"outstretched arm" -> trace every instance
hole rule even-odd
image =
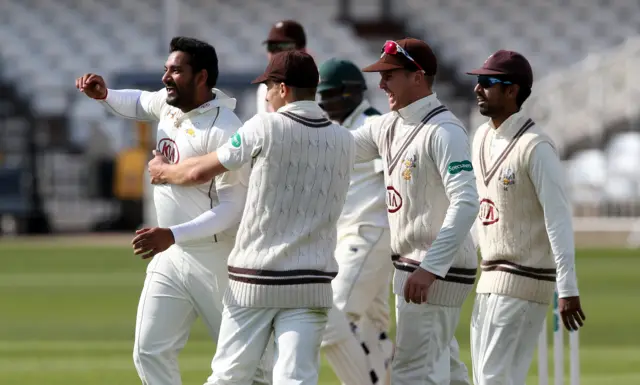
[[[128,89],[118,90],[108,89],[104,80],[101,76],[90,73],[76,79],[76,88],[91,98],[99,101],[109,110],[117,115],[130,119],[143,120],[159,120],[161,115],[161,111],[166,102],[166,92],[164,89],[156,92],[149,92],[145,91]]]
[[[175,164],[169,164],[161,155],[154,151],[155,158],[149,162],[149,169],[152,184],[161,184],[165,183],[183,185],[194,185],[204,183],[229,170],[237,170],[247,163],[260,152],[263,145],[263,131],[262,122],[259,116],[254,116],[241,127],[227,142],[216,151],[202,156],[190,158]]]

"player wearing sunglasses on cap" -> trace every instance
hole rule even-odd
[[[580,304],[575,267],[573,230],[570,206],[565,190],[561,164],[551,139],[521,108],[531,92],[533,77],[531,66],[524,56],[516,52],[500,50],[489,57],[482,67],[467,73],[478,77],[475,90],[480,113],[490,119],[476,130],[473,142],[473,159],[481,201],[480,214],[476,224],[477,236],[482,254],[481,273],[476,290],[477,294],[472,317],[471,342],[474,383],[478,385],[524,384],[540,332],[557,283],[560,311],[563,323],[568,330],[576,330],[583,325],[585,317]]]
[[[272,56],[278,52],[294,50],[300,50],[306,53],[306,36],[303,26],[296,21],[292,20],[282,20],[274,24],[270,30],[267,39],[262,43],[266,46],[267,57],[270,61]],[[269,112],[275,112],[272,106],[266,101],[267,95],[267,86],[261,83],[258,87],[256,97],[256,113]]]
[[[457,342],[454,337],[462,304],[472,290],[476,277],[477,257],[470,232],[479,207],[475,178],[470,160],[469,141],[464,125],[441,104],[432,88],[438,65],[435,56],[426,42],[410,38],[397,41],[387,41],[377,62],[362,71],[381,73],[380,88],[386,92],[391,112],[367,122],[354,132],[358,162],[369,161],[379,156],[383,159],[386,199],[391,237],[392,259],[395,269],[392,289],[396,295],[397,319],[396,349],[392,364],[391,383],[397,385],[428,384],[432,385],[469,384],[467,369],[460,361]]]

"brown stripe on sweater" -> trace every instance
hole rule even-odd
[[[395,132],[395,123],[389,131],[387,138],[387,155],[389,175],[391,175],[402,155],[412,142],[422,128],[434,117],[441,113],[448,111],[446,107],[441,105],[431,110],[422,120],[410,133],[398,150],[398,152],[391,159],[391,150],[393,139]]]
[[[546,268],[538,268],[523,266],[507,260],[494,260],[490,261],[481,261],[481,268],[483,272],[499,271],[530,278],[543,281],[555,282],[556,269]]]
[[[297,285],[312,284],[331,284],[332,278],[318,277],[296,278],[272,279],[274,278],[261,278],[242,276],[237,276],[229,273],[229,279],[235,281],[247,283],[256,285],[279,286]]]
[[[317,128],[326,127],[332,124],[330,121],[324,118],[316,119],[309,118],[289,112],[290,111],[287,111],[279,113],[299,123],[313,128]]]
[[[530,272],[536,274],[540,274],[549,275],[551,274],[556,275],[556,268],[538,268],[521,265],[515,263],[511,261],[505,260],[483,260],[481,262],[481,266],[484,270],[485,267],[501,265],[507,265],[512,267],[521,271]]]
[[[438,280],[463,284],[473,285],[476,279],[477,269],[451,267],[444,278],[437,276]],[[395,269],[406,272],[411,273],[415,271],[420,266],[420,262],[404,257],[393,255],[392,260]]]
[[[488,127],[483,137],[480,148],[480,165],[481,171],[485,185],[487,186],[502,164],[523,134],[535,124],[532,119],[528,119],[520,129],[516,133],[507,146],[501,153],[489,170],[487,170],[485,152],[485,142],[491,128]]]

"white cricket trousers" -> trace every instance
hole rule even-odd
[[[541,332],[547,312],[548,305],[495,294],[477,294],[474,306],[471,323],[471,347],[473,376],[475,385],[525,385],[526,378],[532,361],[538,338]]]
[[[392,363],[391,374],[391,385],[470,385],[467,367],[460,361],[458,344],[454,336],[459,319],[461,309],[457,307],[449,307],[426,304],[407,303],[402,296],[396,296],[397,322],[396,342],[395,353]]]
[[[389,297],[393,266],[391,261],[390,236],[388,229],[365,225],[361,225],[340,231],[345,234],[338,242],[335,254],[339,267],[338,275],[331,281],[334,295],[334,308],[330,311],[327,326],[322,344],[324,354],[343,385],[359,385],[374,384],[387,377],[388,366],[393,352],[393,343],[388,337],[390,320]]]
[[[137,311],[133,357],[135,366],[143,385],[178,385],[182,384],[178,363],[178,354],[186,344],[192,326],[198,315],[202,318],[212,339],[212,344],[217,340],[220,327],[222,307],[222,296],[228,285],[227,258],[233,246],[232,242],[219,242],[214,245],[210,245],[203,251],[199,251],[198,258],[174,245],[164,252],[155,256],[149,264]],[[261,377],[270,375],[257,372],[257,383],[270,383]],[[197,261],[207,261],[207,267]]]
[[[273,334],[275,342],[275,363],[273,369],[273,384],[282,385],[316,385],[318,381],[320,361],[319,351],[323,333],[326,325],[328,309],[322,308],[299,308],[293,309],[271,308],[254,308],[235,306],[225,306],[222,315],[221,329],[216,352],[212,362],[212,373],[205,385],[249,385],[261,359],[261,355]]]

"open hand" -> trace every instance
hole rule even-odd
[[[173,234],[170,229],[155,227],[153,228],[144,228],[136,231],[136,237],[131,241],[134,249],[134,255],[141,255],[142,260],[154,257],[157,254],[167,249],[176,242],[175,241]]]
[[[404,287],[404,297],[406,302],[412,302],[417,304],[421,304],[427,302],[427,294],[430,287],[437,278],[434,274],[420,267],[418,267],[414,272],[409,275]]]
[[[586,320],[586,317],[581,307],[579,295],[572,297],[560,298],[558,303],[558,307],[560,314],[561,318],[566,329],[570,331],[575,331],[584,325],[584,320]]]

